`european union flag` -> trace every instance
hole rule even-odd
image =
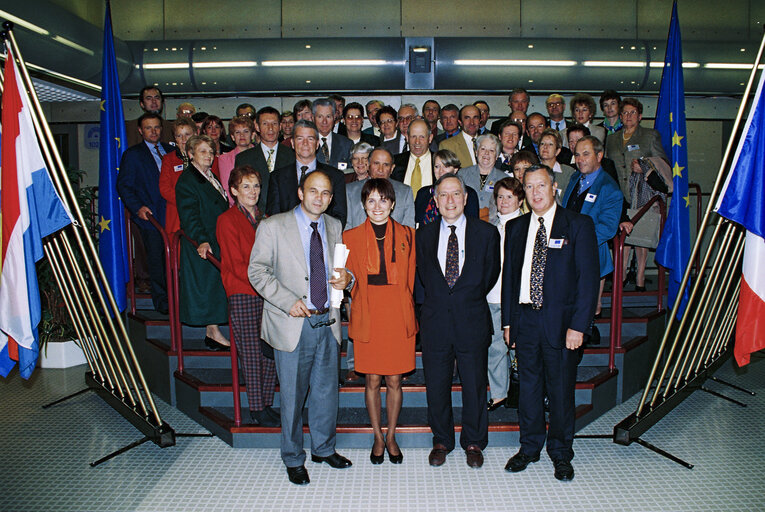
[[[690,238],[687,143],[686,134],[684,88],[682,64],[681,40],[676,1],[673,8],[654,128],[661,133],[663,147],[669,150],[673,175],[673,194],[666,223],[656,251],[656,261],[669,270],[668,297],[668,306],[672,308],[678,295],[681,282],[690,258]],[[684,291],[678,314],[678,319],[682,315],[688,300],[689,285]]]
[[[119,310],[123,311],[126,306],[126,284],[129,279],[123,205],[117,194],[116,181],[122,154],[127,140],[114,47],[109,3],[107,1],[104,28],[104,38],[100,124],[99,187],[99,256]]]

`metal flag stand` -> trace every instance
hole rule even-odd
[[[131,345],[126,329],[70,183],[26,66],[13,36],[13,23],[6,21],[0,34],[6,48],[6,59],[13,58],[17,64],[23,86],[19,93],[27,97],[38,142],[56,191],[74,217],[72,225],[43,239],[44,253],[49,262],[66,308],[81,344],[89,369],[85,376],[86,388],[42,407],[47,408],[92,390],[144,434],[143,438],[113,452],[90,464],[96,466],[149,440],[162,448],[175,445],[177,437],[213,437],[210,433],[194,434],[176,433],[171,426],[162,420]],[[0,93],[4,78],[0,73]]]

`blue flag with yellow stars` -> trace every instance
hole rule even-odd
[[[690,240],[688,173],[688,166],[684,90],[682,63],[681,38],[677,12],[677,4],[675,1],[673,8],[654,128],[661,134],[663,146],[670,157],[673,177],[673,192],[668,215],[661,238],[658,245],[655,258],[658,263],[669,270],[668,297],[668,308],[672,308],[677,298],[681,282],[690,258],[691,247]],[[683,294],[677,317],[681,317],[687,303],[690,281]]]
[[[99,228],[99,256],[108,281],[114,295],[119,311],[124,311],[126,304],[126,284],[129,278],[124,216],[124,207],[117,193],[116,182],[121,158],[127,140],[114,47],[109,3],[107,1],[104,29],[104,39],[100,117],[99,191]]]

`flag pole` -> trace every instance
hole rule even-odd
[[[714,199],[719,193],[734,144],[735,135],[739,129],[744,112],[758,69],[765,47],[765,33],[764,33],[737,113],[728,143],[726,147],[702,222],[698,229],[698,233],[692,249],[689,261],[693,261],[700,250],[704,235],[715,203]],[[642,415],[649,392],[660,362],[657,358],[648,377],[647,382],[636,410],[636,414],[638,418]],[[670,336],[672,326],[682,301],[677,299],[674,304],[663,336],[658,349],[658,353],[663,353]],[[692,265],[687,265],[679,289],[681,294],[687,285],[692,271]],[[698,289],[698,279],[693,287],[687,302],[691,302]],[[658,393],[654,393],[654,397],[650,406],[654,406],[658,397]],[[656,387],[657,391],[661,383],[661,379]],[[677,337],[672,347],[672,350],[676,345]],[[687,308],[683,318],[687,317]],[[698,271],[703,272],[703,268]]]

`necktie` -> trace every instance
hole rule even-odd
[[[445,275],[446,281],[449,287],[452,288],[456,282],[459,276],[459,271],[458,242],[456,234],[456,226],[448,226],[452,232],[448,237],[445,270]]]
[[[160,151],[159,144],[157,143],[154,144],[155,151],[158,157],[159,157],[159,161],[158,170],[161,170],[162,153]]]
[[[582,175],[577,183],[576,196],[580,195],[584,189],[585,181],[585,177],[586,176]]]
[[[422,186],[422,174],[420,166],[420,158],[417,156],[411,178],[411,187],[415,197],[417,193]]]
[[[323,246],[320,234],[317,229],[318,222],[311,222],[310,225],[313,231],[311,235],[309,252],[310,260],[310,283],[311,301],[316,309],[323,309],[327,300],[327,282],[326,271],[324,263]]]
[[[323,154],[325,158],[325,163],[329,163],[330,159],[329,152],[329,150],[326,137],[321,137],[322,141],[322,144],[321,149]]]
[[[555,122],[555,129],[559,131],[560,129],[560,122]]]
[[[308,168],[308,166],[304,166],[306,165],[300,167],[301,171],[301,174],[299,182],[302,183],[306,175]]]
[[[269,172],[273,172],[274,168],[274,161],[273,157],[274,149],[269,149],[268,152],[269,154],[267,160],[267,165]]]
[[[532,306],[536,309],[541,309],[543,301],[543,282],[547,251],[547,241],[546,230],[544,226],[544,218],[538,217],[539,227],[537,231],[534,245],[531,271],[530,278],[530,295]]]

